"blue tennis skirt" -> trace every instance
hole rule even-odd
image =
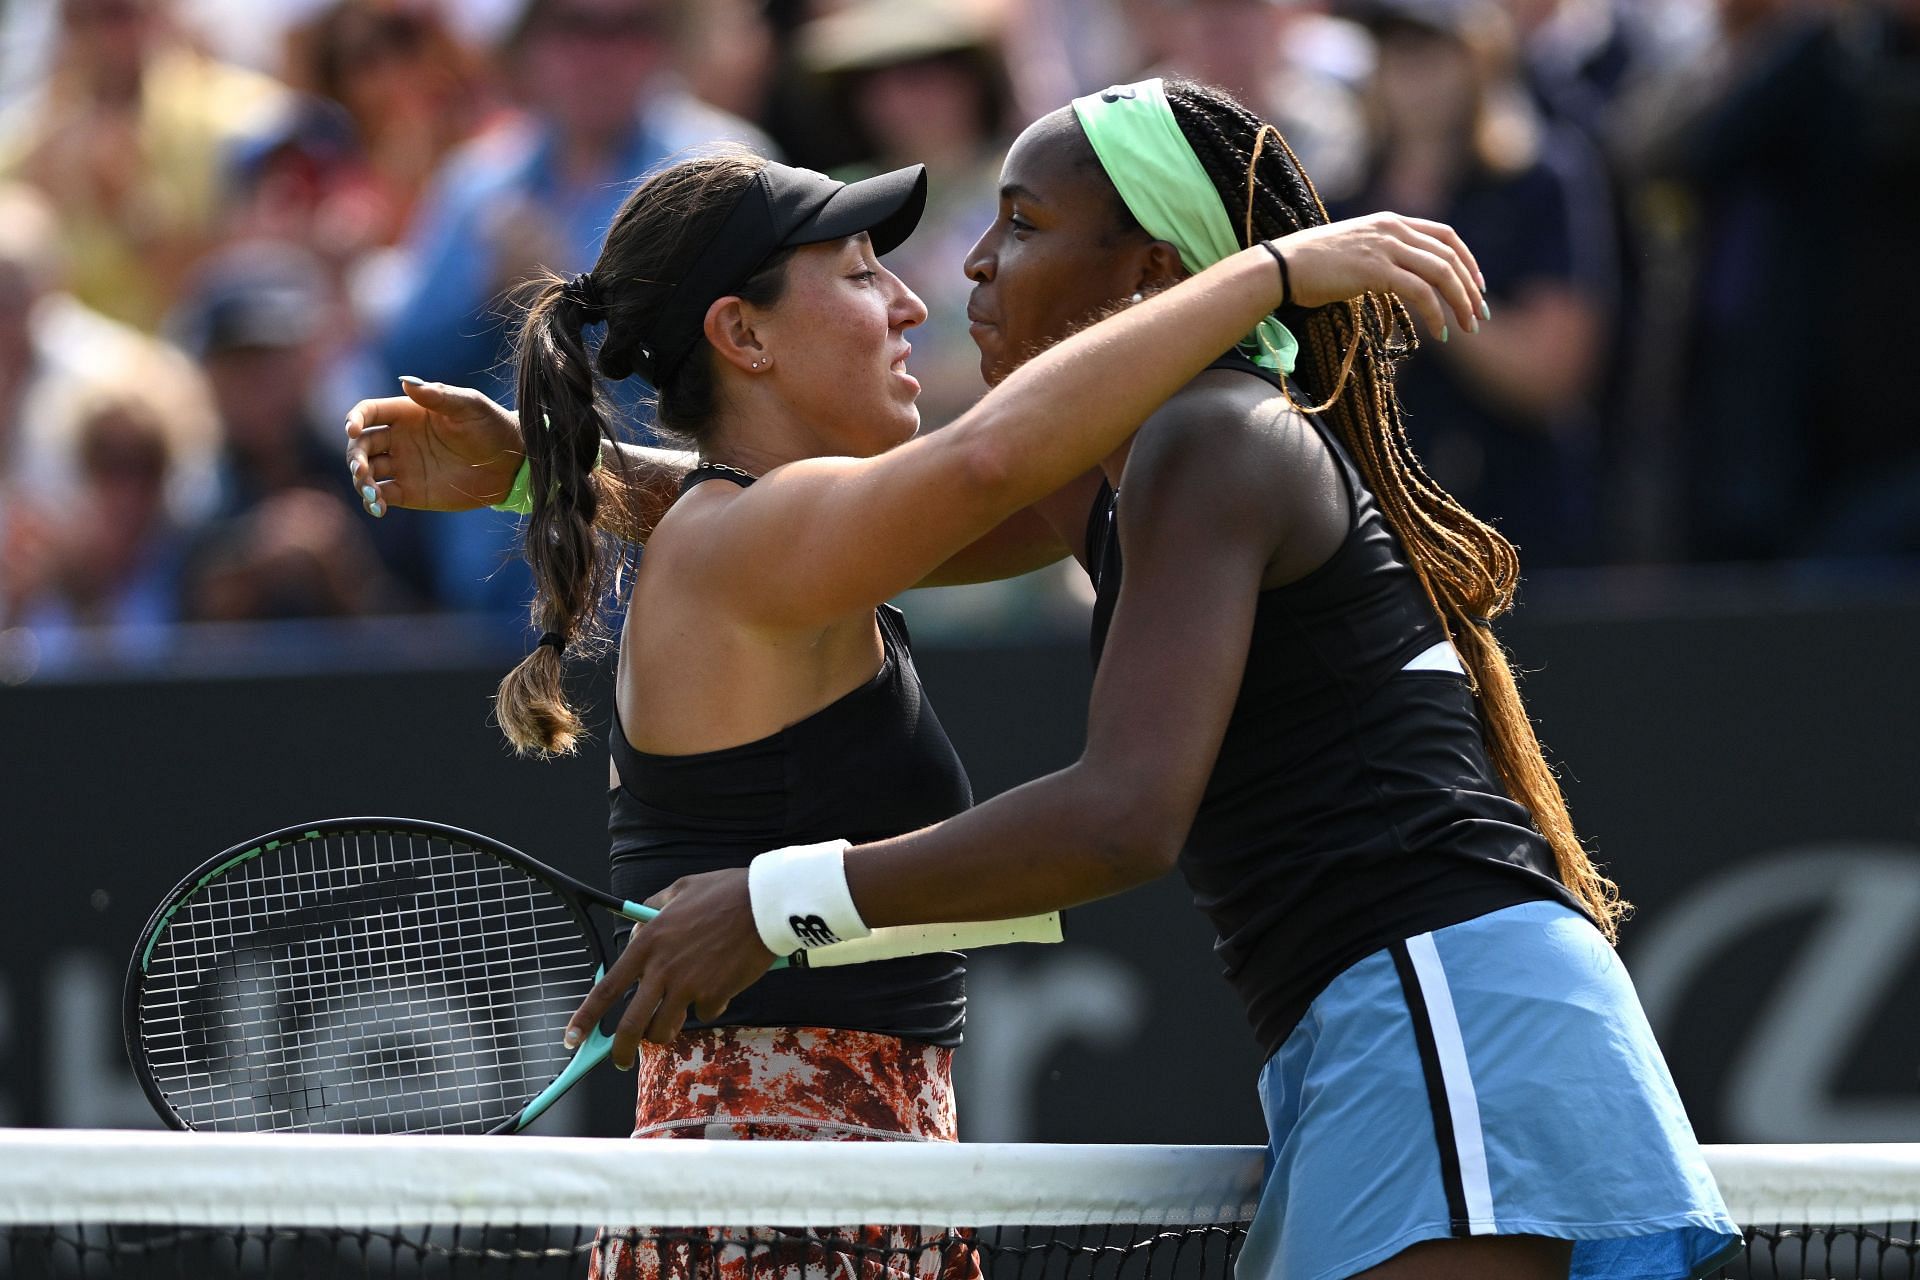
[[[1258,1084],[1270,1138],[1263,1198],[1239,1256],[1237,1280],[1335,1280],[1375,1266],[1422,1240],[1493,1234],[1529,1234],[1573,1240],[1571,1277],[1687,1278],[1705,1274],[1739,1251],[1741,1245],[1624,968],[1592,923],[1558,902],[1515,906],[1395,944],[1352,965],[1329,985],[1262,1070]]]

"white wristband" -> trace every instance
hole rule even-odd
[[[788,847],[757,855],[749,866],[750,901],[758,933],[768,949],[778,957],[869,935],[872,931],[862,920],[852,899],[844,871],[844,853],[852,846],[845,839],[811,845]]]

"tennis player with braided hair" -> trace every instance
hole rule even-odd
[[[1219,933],[1218,950],[1266,1052],[1259,1088],[1270,1131],[1269,1185],[1239,1262],[1242,1277],[1685,1277],[1705,1273],[1739,1244],[1624,970],[1609,945],[1625,906],[1579,845],[1489,624],[1510,606],[1518,572],[1514,548],[1431,482],[1408,447],[1391,378],[1413,335],[1403,301],[1384,292],[1325,306],[1295,290],[1292,304],[1172,397],[1106,458],[1075,549],[1097,582],[1094,691],[1084,755],[1074,765],[928,828],[882,840],[810,842],[760,855],[749,868],[688,877],[654,900],[665,904],[575,1018],[583,1028],[637,980],[613,1055],[674,1038],[686,1013],[742,991],[777,953],[885,925],[1023,915],[1105,896],[1180,866]],[[1154,80],[1086,96],[1023,133],[1004,166],[1001,217],[970,254],[975,332],[987,377],[1003,392],[1036,375],[1070,377],[1086,360],[1088,334],[1049,344],[1115,306],[1096,336],[1192,289],[1175,281],[1326,221],[1312,185],[1279,135],[1221,92]],[[1133,271],[1143,302],[1109,287]]]
[[[770,844],[897,837],[963,811],[971,799],[964,774],[916,681],[900,616],[882,602],[915,583],[1006,575],[1058,557],[1061,541],[1029,507],[1087,474],[1162,402],[1271,313],[1284,288],[1324,302],[1409,280],[1395,246],[1423,244],[1420,283],[1433,327],[1470,320],[1480,298],[1463,246],[1437,223],[1383,230],[1376,219],[1303,231],[1280,246],[1258,246],[1030,362],[945,430],[918,439],[907,334],[925,315],[918,299],[876,259],[910,232],[925,196],[922,170],[905,170],[849,186],[740,153],[686,160],[648,179],[620,209],[592,272],[545,286],[530,306],[520,347],[518,399],[525,438],[483,397],[418,385],[403,400],[364,402],[349,413],[350,463],[375,515],[390,504],[452,509],[498,498],[529,512],[525,551],[535,573],[540,644],[501,684],[498,719],[522,751],[569,751],[583,728],[561,685],[562,656],[601,642],[599,615],[624,561],[595,523],[648,543],[630,586],[618,657],[612,751],[621,781],[612,798],[613,890],[640,901],[686,875],[745,865]],[[948,1062],[964,1012],[959,957],[946,955],[769,975],[750,990],[687,1003],[641,1064],[635,1136],[954,1137]],[[657,387],[660,420],[702,455],[663,516],[660,478],[672,462],[616,449],[597,381],[635,373]],[[1117,262],[1108,287],[1135,291],[1148,280]]]

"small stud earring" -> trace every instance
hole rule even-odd
[[[1136,303],[1142,302],[1144,297],[1143,292],[1136,290],[1131,296],[1131,302]]]

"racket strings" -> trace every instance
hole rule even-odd
[[[572,904],[520,867],[438,836],[359,831],[286,843],[238,865],[202,885],[174,913],[154,947],[140,995],[139,1033],[155,1082],[190,1127],[233,1131],[477,1132],[504,1122],[567,1062],[556,1033],[594,981],[598,957]]]

